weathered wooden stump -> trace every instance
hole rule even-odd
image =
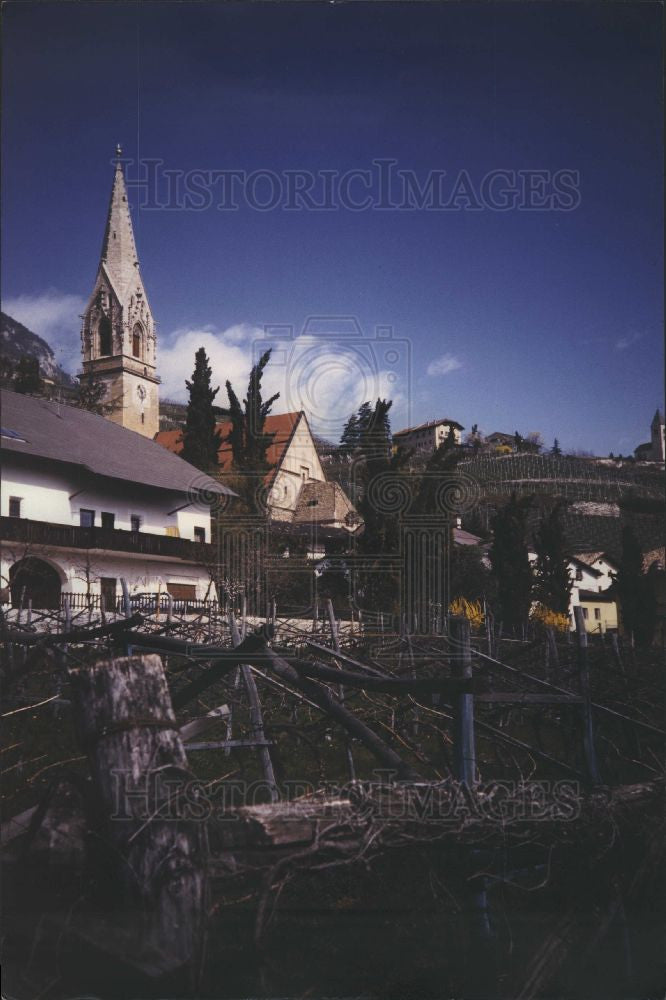
[[[103,835],[111,847],[107,857],[118,887],[120,905],[133,929],[131,963],[160,975],[187,965],[194,974],[200,966],[202,943],[205,939],[206,851],[206,825],[194,820],[195,804],[186,787],[192,779],[177,726],[160,657],[156,654],[107,660],[71,672],[75,717],[81,742],[87,753],[104,820]]]

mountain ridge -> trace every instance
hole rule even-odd
[[[76,380],[63,369],[57,362],[53,350],[46,340],[3,311],[0,315],[0,354],[14,366],[26,355],[37,357],[42,377],[64,386],[71,387],[76,386]]]

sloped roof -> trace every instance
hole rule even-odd
[[[659,547],[644,553],[643,556],[643,571],[647,572],[652,565],[656,564],[656,567],[663,569],[666,567],[666,547]]]
[[[591,551],[593,552],[577,553],[572,557],[580,562],[584,563],[590,566],[599,558],[603,556],[603,551]]]
[[[269,482],[280,467],[297,426],[303,414],[301,410],[287,413],[266,416],[264,432],[268,434],[274,434],[272,442],[267,450],[267,460],[273,467],[266,477]],[[154,440],[164,448],[175,454],[179,454],[183,449],[182,431],[178,430],[159,431]],[[231,471],[232,453],[231,446],[227,443],[223,443],[218,452],[218,462],[220,470],[224,472]],[[223,421],[216,424],[216,428],[223,438],[229,434],[232,426],[230,421]]]
[[[479,545],[484,541],[481,537],[474,534],[461,528],[453,527],[453,540],[455,544],[467,546],[474,546]]]
[[[361,519],[356,513],[352,504],[340,485],[336,482],[327,482],[308,480],[301,487],[292,519],[292,524],[338,524],[343,525],[350,531],[355,530],[361,525]]]
[[[584,570],[594,577],[598,577],[603,575],[599,570],[593,567],[590,563],[583,559],[576,556],[571,556],[570,561],[581,566]]]
[[[572,558],[591,567],[598,559],[603,559],[610,564],[616,566],[617,564],[615,559],[602,550],[588,552],[576,553]]]
[[[106,418],[75,407],[42,398],[2,390],[2,450],[81,467],[96,475],[190,495],[203,490],[235,496],[231,490],[139,433],[126,429]]]
[[[496,439],[509,442],[515,442],[515,434],[508,433],[499,431],[495,431],[485,436],[485,441],[492,441]]]

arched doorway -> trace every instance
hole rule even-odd
[[[32,601],[32,607],[39,609],[56,609],[60,607],[61,584],[60,576],[55,568],[43,560],[35,557],[26,557],[13,564],[9,571],[10,586],[12,606],[17,608],[22,602],[25,607],[28,601]]]

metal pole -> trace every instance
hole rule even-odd
[[[474,714],[473,693],[457,694],[454,700],[454,765],[457,779],[471,787],[474,783],[476,775],[476,759],[474,725]],[[451,638],[453,653],[453,676],[464,678],[472,678],[470,625],[467,619],[453,616],[450,621]]]

